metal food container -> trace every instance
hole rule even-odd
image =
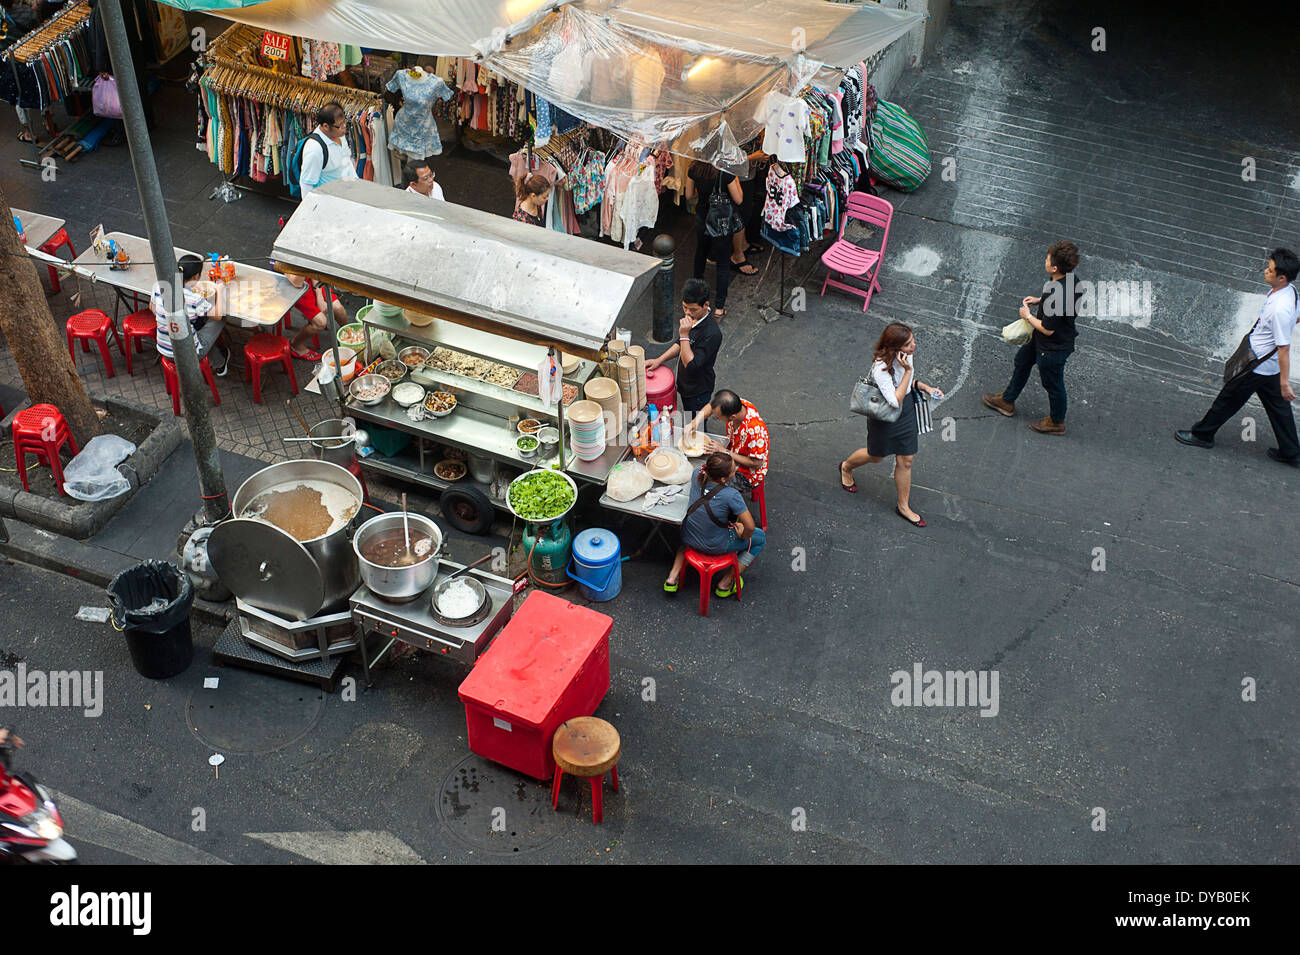
[[[303,620],[344,609],[361,580],[357,559],[348,537],[361,520],[363,492],[359,481],[343,467],[325,461],[295,460],[272,465],[255,473],[242,484],[232,498],[233,517],[216,526],[209,539],[209,558],[225,586],[246,603],[290,620]],[[337,485],[355,499],[358,510],[346,524],[315,539],[300,541],[279,528],[264,521],[241,517],[253,500],[263,492],[283,485],[293,485],[307,480]]]
[[[418,563],[400,567],[389,567],[371,562],[362,555],[362,547],[371,539],[380,533],[403,530],[403,514],[398,512],[381,514],[366,521],[353,535],[352,546],[360,571],[361,579],[374,594],[387,600],[400,603],[412,600],[424,593],[436,578],[439,564],[438,556],[443,542],[442,532],[434,521],[422,515],[408,512],[406,516],[412,533],[421,532],[429,535],[432,541],[430,552]]]

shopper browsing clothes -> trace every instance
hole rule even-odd
[[[185,254],[178,261],[178,270],[182,278],[184,311],[194,333],[196,351],[200,361],[213,351],[217,357],[210,364],[217,376],[223,376],[227,373],[229,354],[216,342],[224,329],[224,322],[219,318],[210,316],[214,309],[214,305],[198,293],[196,286],[201,276],[203,261],[198,255]],[[151,299],[151,308],[158,319],[156,344],[159,355],[171,362],[175,361],[171,337],[165,316],[168,303],[162,283],[155,283]]]
[[[743,232],[745,224],[739,210],[745,200],[741,184],[734,175],[720,171],[707,162],[697,160],[690,167],[685,188],[685,199],[695,202],[696,220],[696,250],[694,260],[693,278],[703,279],[708,258],[713,257],[717,263],[717,293],[715,305],[715,316],[724,318],[732,269],[749,276],[755,274],[757,269],[747,262],[743,249],[738,254],[733,243],[735,234],[739,231]],[[711,236],[708,230],[708,219],[714,195],[720,196],[725,208],[727,221],[723,234]]]
[[[646,370],[652,370],[669,361],[680,356],[676,383],[683,416],[695,417],[707,406],[715,385],[714,365],[722,343],[722,334],[710,306],[710,295],[708,285],[702,279],[691,279],[685,283],[682,302],[683,316],[679,324],[679,340],[662,354],[646,362]]]
[[[336,102],[330,102],[321,107],[316,116],[317,126],[301,150],[300,188],[303,198],[316,188],[332,181],[357,179],[356,165],[346,138],[348,124],[343,106]]]
[[[894,477],[897,496],[896,512],[915,527],[926,527],[926,521],[909,506],[913,461],[917,451],[919,429],[914,388],[934,398],[943,398],[941,391],[916,379],[913,368],[916,344],[912,329],[903,323],[891,323],[883,330],[874,350],[871,378],[891,407],[900,408],[899,417],[891,423],[868,417],[867,447],[856,450],[840,466],[840,482],[845,491],[856,493],[858,489],[854,479],[854,470],[866,463],[875,463],[890,455],[895,455]]]
[[[532,174],[516,182],[516,196],[517,206],[511,217],[517,221],[544,227],[543,211],[550,194],[551,184],[545,177],[539,174]]]
[[[742,574],[738,584],[743,587],[743,571],[749,567],[765,545],[765,532],[757,527],[739,491],[729,485],[737,466],[727,454],[715,452],[709,455],[700,471],[692,479],[690,485],[691,500],[682,527],[683,548],[679,548],[664,586],[666,593],[678,592],[687,548],[711,555],[737,553]],[[738,587],[736,576],[729,569],[718,582],[714,594],[721,598],[733,596]]]
[[[1267,451],[1271,459],[1293,466],[1300,466],[1300,448],[1291,404],[1296,395],[1289,381],[1291,368],[1289,350],[1293,329],[1300,317],[1300,294],[1294,284],[1300,271],[1300,259],[1290,250],[1279,248],[1272,253],[1263,274],[1270,289],[1256,322],[1228,363],[1225,373],[1225,384],[1204,417],[1188,431],[1176,431],[1175,438],[1181,443],[1204,448],[1212,447],[1215,434],[1253,395],[1258,397],[1272,425],[1279,446]]]
[[[1033,327],[1032,339],[1017,351],[1010,381],[1001,394],[984,394],[982,401],[988,407],[1007,417],[1015,415],[1015,402],[1028,381],[1032,368],[1037,364],[1041,382],[1049,397],[1049,416],[1029,423],[1029,428],[1041,434],[1064,435],[1067,404],[1064,369],[1077,337],[1076,318],[1082,289],[1074,273],[1080,258],[1077,247],[1072,242],[1062,241],[1051,245],[1045,261],[1045,268],[1050,279],[1042,296],[1024,298],[1018,315]]]
[[[712,417],[724,423],[727,437],[726,446],[711,438],[706,446],[707,450],[728,455],[736,465],[736,486],[743,491],[749,491],[763,484],[769,469],[770,439],[768,428],[753,404],[739,397],[734,391],[723,389],[715,393],[711,400],[685,429],[689,432],[695,430],[704,419]]]

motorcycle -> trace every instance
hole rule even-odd
[[[0,728],[0,864],[72,864],[77,862],[77,851],[63,837],[63,821],[50,791],[29,774],[11,772],[13,751],[22,745],[22,740],[6,730]]]

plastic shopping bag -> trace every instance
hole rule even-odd
[[[116,466],[136,451],[136,445],[120,436],[110,434],[93,437],[64,469],[64,491],[75,499],[85,501],[98,501],[116,497],[130,491],[130,483]]]
[[[120,101],[115,79],[111,76],[101,75],[94,82],[92,92],[92,110],[95,115],[105,118],[122,119],[122,114]]]
[[[1026,344],[1031,340],[1034,329],[1024,318],[1018,318],[1013,322],[1008,324],[1002,330],[1002,337],[1008,344],[1019,346]]]

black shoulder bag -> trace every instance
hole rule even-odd
[[[716,485],[708,491],[707,491],[690,506],[687,511],[685,516],[688,517],[698,508],[702,505],[706,505],[709,500],[727,485]],[[710,507],[705,506],[706,513],[717,527],[724,529],[731,529],[732,525],[719,519]]]
[[[1277,346],[1263,357],[1256,358],[1248,341],[1261,320],[1257,318],[1256,322],[1245,335],[1237,348],[1225,364],[1224,368],[1223,379],[1225,385],[1249,373],[1266,361],[1278,350]],[[1297,305],[1300,305],[1300,292],[1291,286],[1293,293],[1296,297]]]

